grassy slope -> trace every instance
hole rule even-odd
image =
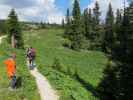
[[[40,100],[40,99],[36,86],[34,79],[29,73],[27,68],[26,68],[24,55],[24,51],[22,50],[15,50],[9,49],[9,46],[4,41],[4,44],[0,45],[0,100]],[[22,86],[17,89],[18,90],[12,91],[8,88],[9,86],[9,81],[7,77],[6,68],[4,64],[3,63],[4,59],[6,59],[11,52],[12,51],[16,51],[17,55],[17,77],[21,77],[22,81]]]
[[[48,68],[47,66],[53,65],[52,64],[55,58],[56,57],[60,59],[60,61],[63,65],[72,69],[78,68],[80,77],[86,82],[92,85],[92,86],[96,86],[102,76],[102,71],[106,63],[106,58],[103,53],[94,51],[87,51],[77,52],[63,47],[62,44],[65,41],[61,36],[63,32],[63,30],[57,29],[52,29],[48,30],[40,30],[32,32],[26,32],[25,37],[26,41],[25,41],[27,44],[32,46],[37,49],[37,62],[39,66],[40,71],[45,75],[48,76],[48,77],[55,86],[56,88],[60,87],[59,90],[65,89],[63,93],[66,93],[67,96],[67,92],[65,92],[66,88],[71,88],[71,86],[67,86],[72,79],[69,76],[69,80],[67,76],[59,77],[56,79],[55,77],[59,75],[59,76],[61,75],[57,72]],[[77,88],[75,87],[83,88],[81,85],[80,86],[76,80],[73,80],[74,87]],[[79,95],[82,93],[79,93],[83,91],[75,90],[75,92],[70,89],[71,91],[68,92],[73,92],[77,95]],[[78,97],[83,99],[75,99],[78,100],[86,100],[82,98],[83,96],[84,98],[86,94],[84,94],[84,96],[81,95],[82,96]],[[86,89],[82,90],[84,91],[83,93],[86,93]],[[91,97],[89,92],[89,100],[91,100],[90,97]],[[66,86],[62,85],[61,87],[61,84],[65,84]],[[49,73],[46,75],[47,71]],[[74,85],[77,84],[79,85]],[[65,100],[64,98],[63,100]],[[56,84],[57,83],[59,84]],[[76,93],[77,91],[77,94]]]

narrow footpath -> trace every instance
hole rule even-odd
[[[53,90],[47,79],[40,73],[39,72],[36,68],[35,69],[30,71],[30,72],[35,78],[37,85],[41,98],[41,100],[59,100],[59,96],[57,94],[55,90]]]

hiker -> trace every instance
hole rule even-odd
[[[34,48],[31,47],[27,49],[27,54],[28,62],[30,69],[33,69],[35,66],[35,62],[36,52]]]
[[[10,81],[10,85],[12,89],[15,89],[16,87],[16,61],[15,63],[16,56],[14,52],[9,58],[4,61],[4,63],[6,66],[8,77]]]
[[[30,65],[30,48],[27,48],[26,51],[27,64],[29,67]]]
[[[31,60],[31,67],[34,68],[35,67],[35,63],[36,51],[34,48],[30,47]]]

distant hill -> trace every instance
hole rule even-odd
[[[62,26],[58,24],[53,23],[53,24],[42,22],[38,23],[40,22],[27,22],[21,21],[20,23],[22,30],[34,30],[43,29],[56,28],[61,28]],[[5,22],[7,20],[1,19],[0,20],[0,35],[3,35],[1,34],[6,33],[6,29]]]

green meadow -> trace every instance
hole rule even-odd
[[[70,49],[63,46],[63,45],[67,40],[62,37],[64,31],[61,29],[44,29],[42,30],[38,30],[24,31],[23,34],[24,37],[25,47],[30,47],[30,46],[34,47],[37,51],[37,56],[36,60],[37,66],[40,72],[47,77],[51,84],[57,91],[60,96],[60,100],[98,100],[98,99],[95,95],[95,89],[103,75],[103,70],[106,65],[107,59],[104,54],[104,53],[97,51],[83,51],[85,50],[78,51],[74,51]],[[27,67],[26,68],[25,50],[21,50],[11,49],[4,39],[2,45],[1,43],[0,54],[0,98],[2,98],[2,100],[15,100],[25,100],[23,99],[30,100],[40,100],[40,99],[34,79],[30,74]],[[16,52],[17,54],[17,75],[21,80],[21,86],[16,89],[15,91],[11,91],[9,88],[9,81],[7,77],[6,68],[3,62],[11,53],[12,52]],[[58,70],[52,67],[55,61],[55,59],[58,59],[60,64],[61,64],[63,71]],[[74,75],[76,72],[78,75],[78,80]]]
[[[58,90],[59,95],[61,95],[61,100],[97,100],[97,97],[94,96],[95,89],[99,82],[102,77],[103,73],[102,73],[104,68],[105,68],[107,62],[107,58],[105,57],[104,53],[97,51],[74,51],[70,49],[63,46],[63,45],[67,40],[62,37],[64,31],[61,29],[46,29],[42,30],[30,31],[25,31],[24,34],[25,41],[26,47],[31,46],[37,49],[37,55],[36,62],[38,67],[41,73],[47,77],[51,83],[54,88]],[[51,67],[55,61],[55,59],[58,59],[62,67],[63,71],[64,72],[54,69]],[[75,73],[76,70],[78,75],[78,80],[74,77],[73,76]],[[70,74],[66,74],[68,69],[69,70]]]

